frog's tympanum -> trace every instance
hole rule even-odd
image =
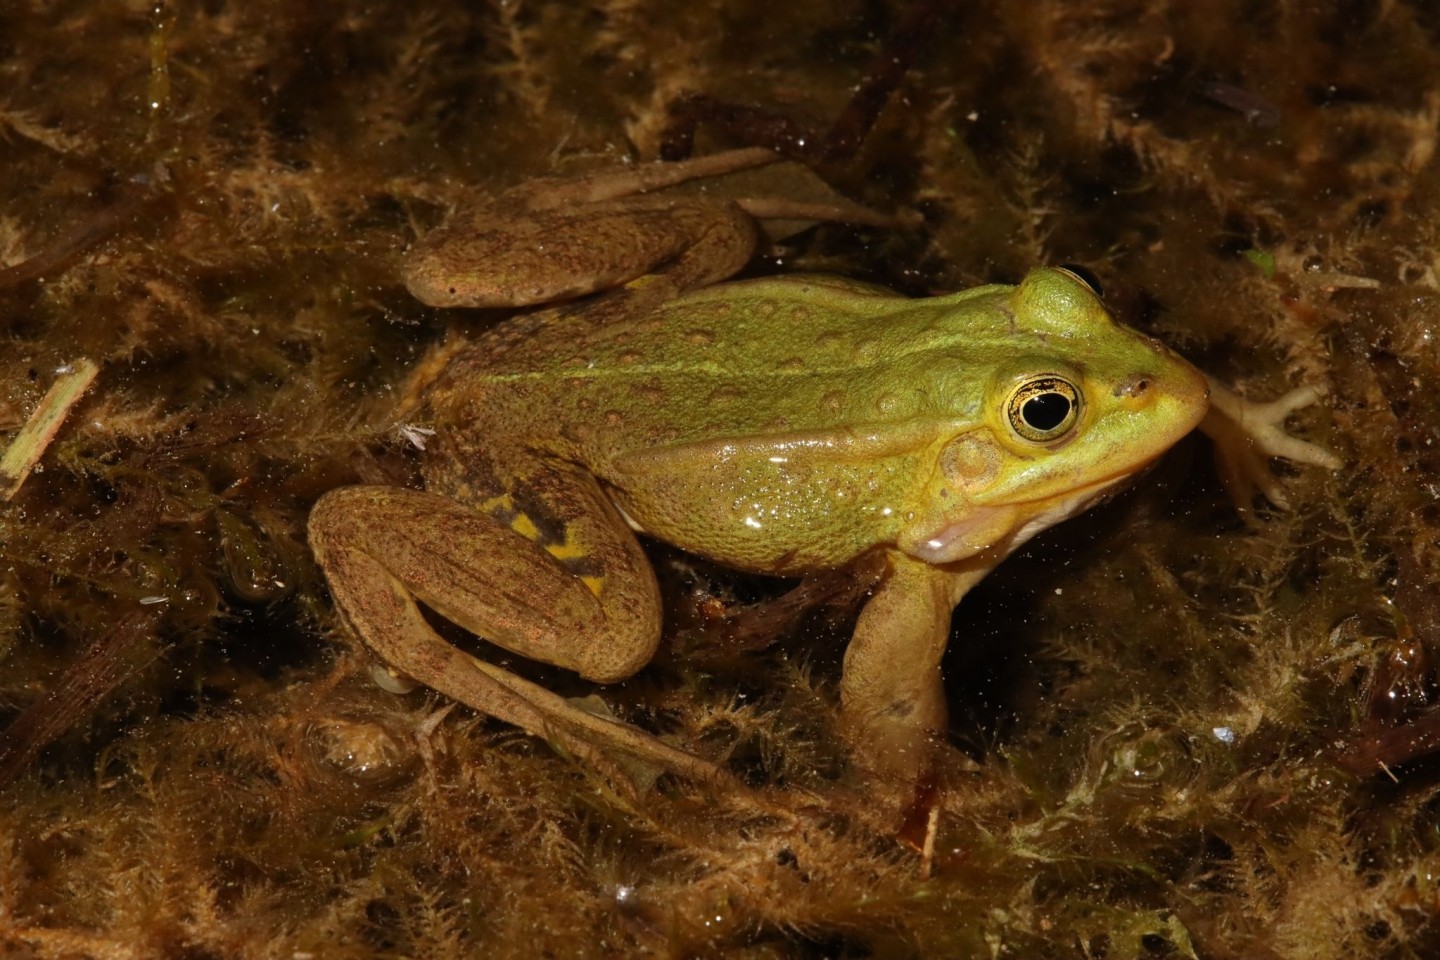
[[[714,767],[629,725],[597,714],[447,643],[428,625],[417,604],[504,648],[605,683],[625,679],[647,663],[661,638],[661,598],[637,532],[745,571],[786,576],[840,567],[878,550],[885,571],[860,615],[844,659],[840,704],[861,765],[878,774],[912,778],[925,767],[931,736],[947,727],[940,669],[954,607],[974,584],[1035,533],[1084,510],[1132,478],[1205,419],[1211,407],[1206,377],[1159,342],[1115,322],[1090,286],[1065,269],[1036,269],[1017,286],[993,285],[922,301],[831,277],[805,275],[717,284],[750,256],[755,228],[738,204],[652,193],[655,167],[605,177],[528,185],[477,211],[459,213],[416,246],[406,267],[408,284],[421,300],[449,307],[530,303],[624,286],[605,295],[515,317],[449,352],[424,385],[418,422],[436,431],[422,455],[425,490],[345,487],[322,497],[309,521],[312,544],[346,623],[389,666],[488,715],[508,721],[601,764],[619,752],[703,779],[722,776]],[[1261,470],[1271,453],[1329,465],[1328,454],[1282,433],[1285,414],[1314,395],[1306,392],[1267,407],[1236,407],[1226,422]],[[741,165],[765,159],[750,150]]]

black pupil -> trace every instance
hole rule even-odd
[[[1061,425],[1069,414],[1071,409],[1071,401],[1065,396],[1056,392],[1046,392],[1035,395],[1024,402],[1022,412],[1026,423],[1036,430],[1048,432]]]

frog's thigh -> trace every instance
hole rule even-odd
[[[988,565],[936,567],[897,553],[891,556],[890,572],[862,611],[844,659],[841,700],[848,732],[861,753],[861,761],[877,773],[910,780],[922,773],[928,762],[930,736],[947,728],[947,714],[940,664],[949,637],[952,610],[964,593],[988,572]]]
[[[565,524],[566,540],[547,547],[491,515],[436,493],[380,487],[354,487],[335,490],[318,501],[310,520],[311,540],[339,606],[363,641],[397,668],[413,673],[403,662],[408,653],[390,621],[396,614],[389,592],[419,600],[453,623],[518,654],[578,672],[588,679],[609,683],[629,676],[649,661],[660,638],[661,610],[655,579],[636,541],[597,490],[567,489],[566,503],[579,512],[604,510],[597,518],[579,517]],[[534,534],[534,527],[516,514],[511,523]],[[425,632],[438,643],[444,642],[425,626]],[[415,678],[435,687],[427,676]]]

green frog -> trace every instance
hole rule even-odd
[[[947,722],[940,667],[954,607],[978,581],[1034,534],[1088,508],[1131,480],[1188,432],[1205,422],[1242,451],[1235,475],[1279,498],[1265,459],[1272,455],[1333,467],[1331,455],[1283,432],[1284,416],[1316,395],[1303,390],[1268,406],[1248,406],[1229,393],[1217,411],[1207,378],[1161,343],[1114,321],[1091,285],[1067,269],[1036,268],[1017,286],[993,285],[924,300],[829,276],[791,276],[721,283],[753,255],[756,216],[864,217],[852,209],[831,212],[673,192],[675,184],[774,161],[770,152],[752,150],[578,178],[534,182],[453,216],[414,246],[403,269],[411,292],[436,306],[519,306],[569,298],[570,303],[514,316],[468,343],[452,344],[416,375],[416,420],[433,432],[421,454],[424,490],[361,486],[333,490],[318,501],[309,521],[310,541],[347,626],[394,671],[614,771],[617,755],[713,782],[727,778],[717,766],[451,645],[428,624],[419,605],[501,647],[604,684],[623,680],[647,664],[661,639],[661,596],[637,533],[741,570],[783,577],[836,569],[879,555],[882,575],[860,613],[844,657],[839,706],[860,765],[875,775],[915,780]]]

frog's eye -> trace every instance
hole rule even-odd
[[[1074,264],[1063,264],[1056,268],[1060,272],[1069,276],[1087,288],[1099,299],[1103,299],[1104,295],[1102,286],[1096,276],[1089,270],[1082,266]]]
[[[1048,374],[1030,378],[1019,385],[1011,395],[1007,405],[1007,415],[1011,427],[1017,435],[1026,440],[1037,443],[1053,442],[1069,433],[1079,419],[1081,398],[1078,388],[1071,382],[1057,375]]]

